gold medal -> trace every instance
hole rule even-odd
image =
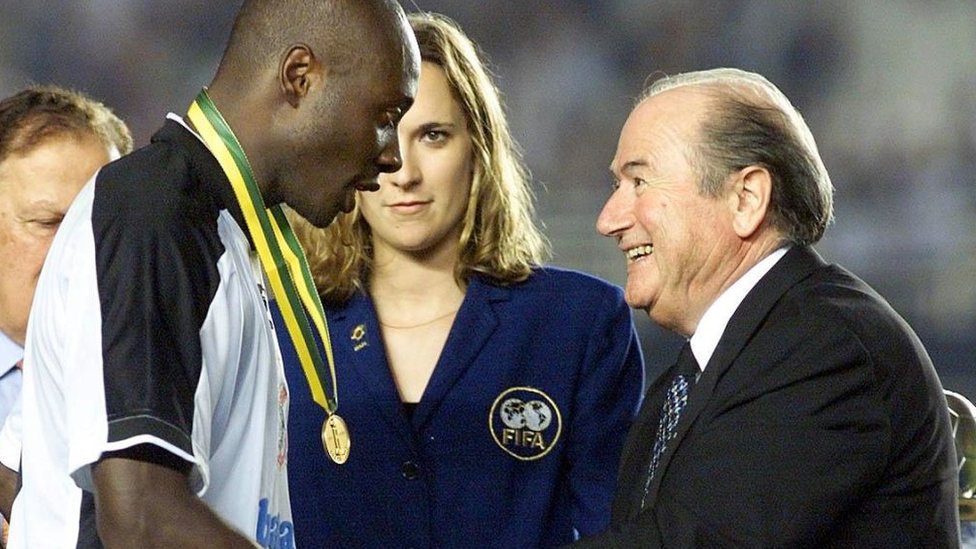
[[[335,463],[340,465],[346,462],[349,456],[351,446],[351,442],[348,429],[343,419],[335,413],[328,416],[322,427],[321,436],[324,447],[326,452]]]
[[[310,389],[313,401],[320,405],[328,416],[322,427],[321,435],[325,451],[336,464],[347,462],[351,444],[347,425],[336,413],[339,404],[336,371],[327,320],[303,250],[288,221],[280,204],[267,208],[245,154],[233,132],[214,105],[204,88],[189,109],[188,118],[213,154],[230,182],[248,230],[294,346]],[[313,335],[313,326],[318,331],[325,354],[324,361]],[[331,388],[331,399],[326,393]]]

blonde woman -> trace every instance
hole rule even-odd
[[[329,461],[320,438],[326,412],[311,400],[309,386],[290,346],[283,350],[291,392],[289,468],[298,547],[550,547],[607,527],[618,457],[643,387],[643,364],[631,318],[620,289],[583,273],[542,266],[548,245],[535,223],[529,181],[509,132],[498,94],[473,44],[450,19],[429,13],[409,16],[423,59],[418,95],[398,127],[403,166],[397,173],[381,175],[379,192],[358,194],[356,208],[323,231],[299,227],[326,309],[337,370],[339,413],[346,420],[353,445],[346,464]]]

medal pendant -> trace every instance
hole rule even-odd
[[[325,451],[334,462],[341,465],[347,461],[350,452],[351,442],[348,429],[346,424],[342,418],[336,414],[330,414],[322,425],[321,437]]]

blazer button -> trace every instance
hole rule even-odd
[[[420,468],[417,464],[412,461],[407,461],[402,464],[401,469],[401,473],[403,477],[408,480],[416,480],[419,476]]]

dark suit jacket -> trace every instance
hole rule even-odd
[[[846,270],[826,263],[809,247],[791,249],[751,291],[734,314],[681,415],[675,438],[668,445],[642,511],[640,502],[664,393],[673,375],[673,368],[652,385],[627,440],[621,462],[610,530],[581,543],[580,547],[866,547],[905,548],[958,547],[957,477],[953,441],[942,388],[927,353],[909,326],[876,292]]]

